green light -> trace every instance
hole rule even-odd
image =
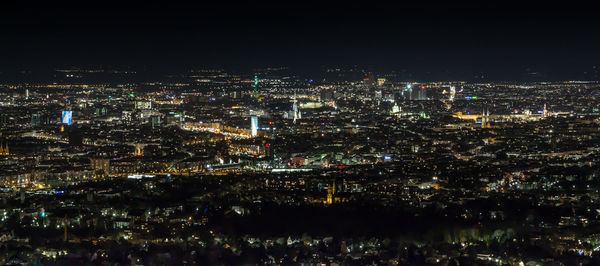
[[[258,98],[257,91],[258,82],[258,78],[256,75],[254,78],[254,88],[255,98]]]
[[[477,96],[472,96],[472,99],[476,100],[477,98]]]
[[[134,97],[134,93],[130,93],[129,95],[130,97]]]

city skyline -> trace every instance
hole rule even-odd
[[[575,2],[448,2],[234,1],[216,2],[142,1],[30,2],[20,1],[0,10],[0,176],[0,265],[500,265],[523,266],[552,265],[600,265],[600,36],[595,8]]]

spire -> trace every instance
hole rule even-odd
[[[334,198],[335,190],[335,182],[330,186],[328,187],[327,192],[327,198],[325,203],[327,204],[331,204],[335,203],[335,196]]]
[[[482,128],[489,128],[488,115],[489,117],[489,108],[488,106],[484,106],[482,109]]]
[[[254,81],[254,95],[255,99],[258,99],[257,89],[258,83],[258,78],[255,74]]]
[[[489,106],[486,106],[486,114],[485,118],[486,122],[486,128],[490,128],[489,117],[490,113],[489,110]]]
[[[0,155],[7,155],[11,154],[9,152],[9,147],[7,142],[4,142],[0,143]]]
[[[294,93],[293,102],[293,123],[295,124],[297,119],[299,119],[299,112],[297,103],[296,92]]]

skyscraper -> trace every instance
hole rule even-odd
[[[63,111],[62,114],[62,118],[61,120],[63,124],[71,125],[72,123],[72,111]]]
[[[413,93],[412,86],[411,84],[407,84],[405,89],[402,91],[403,97],[404,95],[404,100],[413,100]]]
[[[155,116],[151,116],[151,123],[152,127],[160,127],[161,123],[161,117],[158,115],[153,115]]]
[[[251,119],[251,136],[254,137],[257,135],[258,127],[258,117],[256,116],[252,116]]]
[[[296,94],[294,94],[292,110],[293,114],[293,123],[295,124],[297,119],[299,119],[301,118],[301,114],[298,107],[297,101]]]
[[[419,100],[427,100],[427,92],[425,87],[420,87],[417,92],[417,96],[416,99]]]
[[[38,113],[34,113],[33,115],[32,113],[31,122],[31,126],[36,127],[34,126],[39,126],[40,124],[40,114]]]
[[[258,78],[256,75],[254,78],[254,95],[255,99],[258,99],[257,86],[258,88]]]

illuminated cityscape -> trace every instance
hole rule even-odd
[[[328,12],[341,7],[325,5],[316,13],[299,11],[282,17],[271,7],[254,14],[248,3],[198,19],[194,13],[202,8],[144,7],[126,5],[100,28],[93,19],[77,26],[62,20],[49,22],[47,29],[39,25],[47,15],[29,16],[30,23],[14,24],[24,7],[16,6],[3,17],[12,28],[6,35],[17,41],[27,39],[26,29],[36,29],[39,38],[69,36],[82,42],[57,40],[52,44],[5,45],[0,81],[0,263],[8,265],[288,265],[600,265],[600,169],[600,56],[595,45],[600,43],[597,32],[581,38],[592,44],[572,43],[557,48],[547,43],[546,26],[538,29],[541,33],[509,33],[515,25],[529,25],[529,20],[498,15],[489,17],[442,16],[448,7],[441,5],[425,16],[409,15],[398,24],[378,20],[392,13],[383,9],[378,15],[330,16]],[[98,15],[115,8],[108,3],[106,8],[66,7],[51,9],[56,16],[86,11]],[[554,53],[550,63],[515,40],[537,44]],[[593,27],[583,18],[569,18],[558,30]],[[479,32],[485,27],[505,35],[501,41]],[[396,26],[417,37],[395,37]],[[362,27],[337,29],[338,24],[351,25],[365,19]],[[353,15],[362,9],[345,6],[341,9]],[[508,60],[501,50],[506,49],[519,58]],[[85,43],[110,36],[110,42]],[[538,17],[551,23],[560,16]],[[404,24],[419,19],[426,21],[423,25]],[[436,19],[448,19],[447,25],[439,25]],[[465,26],[472,18],[482,23]],[[128,24],[136,33],[122,30]],[[445,44],[435,43],[447,35]],[[255,32],[257,27],[270,35]]]

